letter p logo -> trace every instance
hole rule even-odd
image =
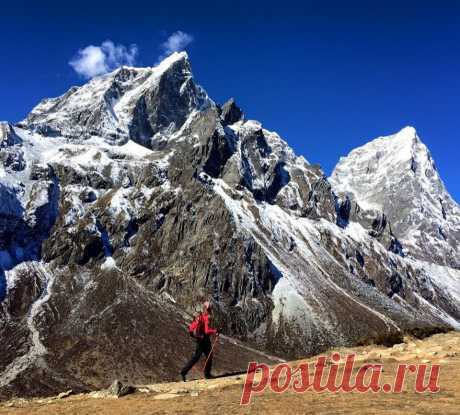
[[[268,383],[269,377],[269,369],[268,365],[264,364],[257,364],[257,362],[250,362],[248,366],[247,373],[244,385],[240,403],[242,405],[247,405],[251,402],[251,398],[253,393],[257,394],[262,392],[266,387]],[[262,371],[260,379],[258,384],[254,385],[254,379],[256,375],[256,371],[260,369]]]

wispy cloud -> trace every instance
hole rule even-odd
[[[162,43],[161,48],[163,50],[163,54],[161,55],[160,59],[164,58],[172,53],[184,50],[194,39],[193,36],[185,32],[178,30],[170,35],[164,43]]]
[[[95,76],[101,75],[111,71],[122,65],[133,65],[136,59],[138,53],[138,49],[136,45],[132,45],[128,47],[119,44],[117,45],[108,39],[99,46],[90,45],[78,51],[77,55],[68,64],[80,75],[86,78],[91,78]]]

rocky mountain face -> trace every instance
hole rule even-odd
[[[186,53],[175,53],[155,68],[123,68],[76,88],[57,98],[42,101],[19,125],[0,124],[0,266],[0,332],[3,339],[0,356],[0,396],[50,394],[64,388],[85,389],[106,387],[115,377],[134,384],[174,378],[193,347],[185,328],[190,315],[204,298],[212,298],[216,305],[215,324],[235,340],[227,339],[215,364],[223,370],[243,368],[249,359],[273,359],[267,354],[285,357],[302,357],[334,346],[398,342],[406,332],[419,336],[460,327],[460,272],[458,268],[458,207],[444,188],[426,149],[410,128],[391,138],[383,138],[378,150],[356,151],[340,163],[329,181],[320,168],[295,155],[287,143],[255,121],[246,120],[233,99],[219,107],[194,81]],[[406,146],[406,135],[412,135],[410,166],[392,140]]]
[[[331,180],[337,194],[357,202],[363,212],[383,212],[390,223],[393,231],[404,247],[404,252],[413,257],[459,269],[460,265],[460,252],[458,248],[460,240],[460,208],[446,190],[429,151],[421,141],[413,127],[406,127],[397,134],[387,137],[381,137],[353,151],[346,157],[341,159],[333,172]]]

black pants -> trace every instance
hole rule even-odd
[[[210,337],[206,336],[202,339],[196,339],[196,348],[195,352],[189,361],[184,367],[181,371],[181,374],[186,375],[189,371],[198,361],[203,354],[207,358],[207,362],[204,369],[204,373],[205,377],[210,377],[211,373],[212,363],[212,359],[213,357],[211,351],[212,347]]]

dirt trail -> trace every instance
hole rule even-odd
[[[460,414],[460,332],[452,332],[433,336],[424,340],[415,340],[407,339],[405,343],[389,348],[381,346],[367,346],[350,349],[335,349],[343,356],[350,353],[356,353],[356,360],[361,363],[380,363],[384,364],[383,383],[392,383],[399,363],[414,363],[441,364],[439,384],[442,389],[437,393],[418,394],[414,390],[414,376],[407,375],[404,391],[398,394],[394,393],[323,393],[307,392],[300,394],[289,392],[277,394],[267,390],[263,395],[255,396],[251,405],[243,408],[239,404],[245,375],[238,375],[208,380],[198,380],[187,382],[166,383],[138,386],[138,392],[119,399],[109,397],[103,392],[94,392],[90,394],[70,396],[64,399],[51,398],[28,400],[16,400],[0,403],[0,414],[79,414],[105,414],[109,415],[134,414],[138,415],[167,414],[237,414],[242,413],[255,414],[259,413],[282,414],[286,413],[299,414],[447,414]],[[294,367],[303,362],[315,362],[315,357],[304,361],[289,362]]]

